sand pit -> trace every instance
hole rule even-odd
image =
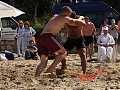
[[[40,60],[24,60],[21,56],[20,58],[16,57],[14,61],[10,60],[12,61],[4,60],[0,61],[0,90],[120,90],[120,59],[119,55],[117,58],[118,58],[117,62],[109,66],[102,65],[104,66],[101,68],[98,67],[100,63],[94,62],[88,62],[87,67],[87,74],[90,75],[94,75],[91,77],[95,76],[92,80],[88,81],[84,81],[79,77],[73,74],[71,74],[68,72],[80,73],[80,75],[82,75],[81,62],[78,55],[76,54],[70,54],[66,57],[67,59],[67,69],[65,73],[61,75],[60,76],[59,74],[57,79],[52,78],[50,74],[46,73],[44,73],[45,72],[47,68],[53,61],[54,60],[50,60],[49,59],[48,64],[41,76],[37,78],[34,77],[35,71],[37,66],[40,62]],[[99,70],[105,70],[106,72],[102,73],[98,72],[100,73],[96,75],[94,73],[98,71]],[[56,68],[56,70],[57,74],[61,66],[60,65],[62,64],[59,64]]]

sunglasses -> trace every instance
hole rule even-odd
[[[105,21],[103,22],[107,22],[109,21]]]

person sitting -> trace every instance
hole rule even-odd
[[[35,41],[31,40],[30,39],[29,44],[25,50],[25,58],[26,60],[30,59],[37,60],[38,59],[37,50],[38,50],[36,46],[34,46],[34,42]]]
[[[106,26],[102,27],[103,32],[104,33],[99,36],[98,37],[97,43],[100,51],[99,51],[98,55],[99,53],[101,55],[103,60],[107,62],[110,62],[111,58],[112,60],[113,52],[113,47],[115,44],[114,38],[108,33],[108,28],[109,27]],[[100,57],[98,57],[98,60],[100,60]]]

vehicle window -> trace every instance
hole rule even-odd
[[[106,11],[107,17],[108,18],[113,18],[113,12],[111,11]]]
[[[115,18],[118,18],[119,17],[119,13],[118,13],[115,11],[113,11],[113,14]]]
[[[96,19],[103,19],[103,12],[101,11],[96,11],[92,12],[85,12],[85,14],[84,15],[89,17],[91,20]]]
[[[3,28],[11,27],[13,29],[17,29],[15,28],[19,25],[11,18],[3,18],[1,19]]]
[[[10,24],[8,19],[6,18],[1,18],[1,20],[3,28],[10,27]]]

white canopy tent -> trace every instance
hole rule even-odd
[[[1,1],[0,2],[0,18],[7,17],[16,17],[22,14],[26,14],[25,13],[18,9],[12,6]]]

